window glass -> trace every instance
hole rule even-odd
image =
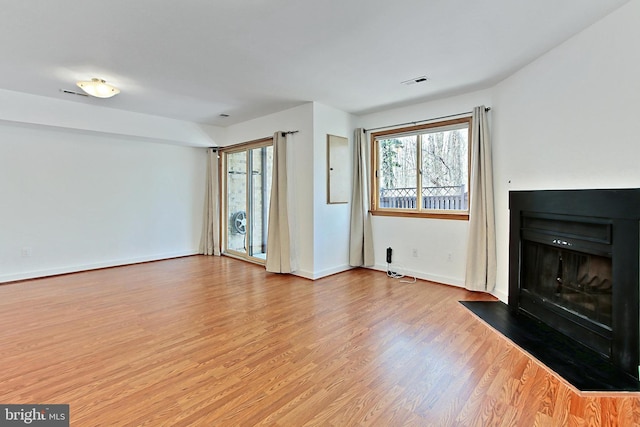
[[[225,238],[223,250],[225,254],[248,259],[255,262],[263,263],[266,258],[267,233],[268,225],[268,213],[271,187],[273,155],[272,139],[270,138],[221,150],[224,164],[223,183],[223,192],[225,199],[223,218],[227,218],[223,230]]]
[[[457,219],[467,219],[469,202],[469,133],[471,117],[380,132],[372,134],[373,174],[372,178],[373,188],[372,213],[383,215],[451,216]]]
[[[379,193],[380,206],[387,208],[415,208],[417,189],[416,147],[418,138],[414,135],[397,138],[379,140],[378,144],[380,156],[379,181],[380,182]]]

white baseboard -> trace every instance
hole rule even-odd
[[[436,275],[410,270],[403,268],[394,267],[394,271],[401,274],[423,280],[464,288],[464,279],[455,278]],[[376,264],[373,269],[385,272],[387,271],[387,264]]]
[[[198,251],[185,251],[179,252],[167,253],[141,257],[112,260],[97,263],[74,265],[48,269],[30,271],[12,274],[0,275],[0,283],[19,281],[92,270],[162,260],[187,256],[198,255]],[[435,282],[458,287],[464,287],[464,283],[459,279],[435,275],[404,269],[399,269],[398,273],[424,280]],[[298,270],[292,274],[312,280],[315,280],[352,269],[350,265],[343,265],[317,272],[311,272],[303,270]],[[508,295],[500,291],[494,291],[492,294],[505,303],[508,301]],[[372,269],[386,272],[386,264],[376,264]]]
[[[186,256],[197,255],[197,251],[180,252],[157,254],[143,257],[127,258],[119,259],[87,264],[71,265],[46,269],[29,271],[4,275],[0,275],[0,283],[40,278],[45,277],[78,272],[140,263],[181,257]]]
[[[293,274],[298,276],[312,280],[315,280],[352,269],[353,267],[347,265],[343,265],[323,270],[319,272],[311,272],[304,270],[299,270],[294,272]]]
[[[297,270],[294,272],[290,274],[311,280],[314,280],[312,272],[309,272],[305,270]]]
[[[491,294],[493,295],[505,303],[508,303],[508,295],[505,293],[501,291],[494,290]]]

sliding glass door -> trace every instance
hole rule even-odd
[[[225,233],[225,253],[263,263],[266,258],[267,232],[269,200],[271,185],[273,151],[272,146],[272,140],[268,139],[223,152],[225,209],[224,216],[226,220]]]

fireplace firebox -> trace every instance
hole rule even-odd
[[[510,241],[509,304],[510,311],[534,317],[585,346],[599,353],[613,364],[637,379],[639,375],[640,319],[639,315],[640,237],[640,189],[612,189],[608,190],[566,190],[512,191],[509,198],[510,216]]]

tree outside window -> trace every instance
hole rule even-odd
[[[375,133],[372,137],[373,144],[374,172],[372,179],[375,197],[372,201],[372,213],[384,215],[411,215],[449,217],[459,219],[467,219],[469,202],[469,133],[471,117],[460,119]]]

